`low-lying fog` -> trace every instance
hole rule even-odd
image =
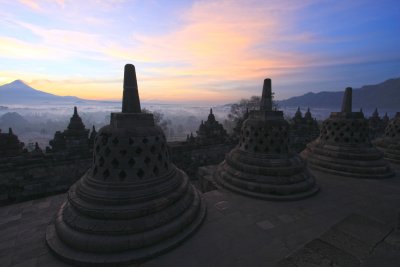
[[[41,148],[45,148],[48,144],[49,140],[53,138],[55,132],[65,130],[73,113],[73,106],[78,106],[78,112],[87,128],[90,129],[95,125],[96,130],[109,123],[111,112],[119,112],[121,109],[121,103],[117,102],[104,102],[93,101],[89,102],[84,102],[63,104],[27,105],[12,105],[0,106],[0,129],[4,132],[8,131],[9,126],[13,128],[13,132],[18,135],[19,139],[27,145],[32,147],[34,142],[38,142]],[[206,120],[209,113],[210,108],[212,108],[217,120],[230,132],[232,125],[226,118],[230,111],[230,105],[210,106],[196,106],[164,104],[142,103],[142,107],[152,112],[156,112],[163,115],[161,121],[167,137],[169,141],[185,140],[187,135],[192,132],[195,134],[200,124],[201,120]],[[313,116],[318,120],[322,120],[329,116],[330,112],[335,110],[321,109],[311,109]],[[286,118],[292,117],[296,111],[297,107],[291,108],[282,108]],[[363,112],[368,118],[373,111],[368,110]],[[303,115],[307,108],[302,108]]]

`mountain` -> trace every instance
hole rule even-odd
[[[390,79],[382,83],[374,85],[367,85],[353,91],[353,107],[359,109],[359,108],[372,109],[376,107],[380,109],[385,109],[400,110],[400,78],[395,79]],[[331,92],[307,93],[301,96],[293,97],[286,100],[277,101],[280,106],[285,107],[298,107],[296,106],[315,108],[339,108],[341,107],[344,90],[339,92]]]
[[[0,104],[21,104],[34,103],[36,104],[56,102],[72,102],[81,101],[84,100],[73,96],[59,96],[52,94],[43,92],[35,89],[26,84],[20,80],[16,80],[12,82],[1,86],[0,87]]]
[[[25,129],[25,128],[29,127],[30,123],[23,117],[18,113],[14,112],[8,112],[1,116],[0,117],[0,129],[7,129],[10,127],[14,129],[15,130]]]

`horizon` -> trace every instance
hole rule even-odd
[[[166,6],[159,1],[141,2],[117,0],[105,2],[87,1],[83,3],[64,1],[36,1],[24,0],[12,2],[1,0],[0,57],[4,64],[0,68],[0,84],[6,84],[18,79],[41,91],[57,95],[69,95],[89,100],[106,101],[120,101],[122,93],[122,71],[125,63],[133,63],[136,67],[141,101],[152,103],[180,103],[189,102],[208,104],[226,104],[261,93],[263,78],[271,78],[277,101],[311,92],[330,91],[340,91],[348,86],[359,88],[364,85],[375,84],[400,76],[400,34],[400,8],[396,1],[320,1],[314,0],[300,1],[217,1],[172,1]]]
[[[207,103],[200,101],[199,102],[193,101],[191,102],[185,101],[185,103],[181,102],[177,102],[161,100],[156,101],[152,100],[141,100],[142,104],[151,105],[153,104],[158,105],[176,105],[197,107],[216,107],[221,106],[230,105],[237,102],[241,100],[241,99],[237,99],[230,102],[216,102],[212,103],[208,102]],[[99,102],[122,103],[122,99],[92,99],[82,98],[72,95],[58,95],[50,93],[57,97],[75,97],[79,99],[76,101],[88,101]],[[0,88],[5,85],[14,84],[20,82],[34,90],[40,92],[49,93],[41,90],[40,88],[35,88],[30,85],[26,82],[20,79],[18,79],[8,83],[0,84]],[[339,92],[344,90],[331,91],[321,90],[322,91],[310,92],[305,92],[301,95],[295,95],[285,99],[278,99],[275,101],[285,101],[291,98],[296,97],[300,97],[309,94],[316,94],[326,92]],[[400,79],[400,77],[396,78],[389,78],[377,84],[367,84],[363,85],[359,88],[352,88],[353,90],[357,90],[362,88],[365,86],[373,86],[381,84],[386,82],[392,80]],[[257,95],[249,96],[247,98],[249,98]],[[242,98],[242,99],[246,99],[246,97]]]

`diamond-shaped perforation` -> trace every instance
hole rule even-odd
[[[103,178],[106,179],[110,176],[110,172],[107,168],[106,170],[104,170],[103,174]]]
[[[112,141],[113,145],[116,145],[114,146],[118,145],[119,141],[118,137],[114,137]]]
[[[269,124],[263,126],[253,127],[255,126],[248,127],[244,127],[241,131],[245,134],[241,136],[241,142],[239,143],[239,147],[244,150],[254,153],[270,153],[279,154],[288,152],[288,126]]]
[[[102,167],[104,166],[105,161],[103,157],[100,157],[99,160],[99,166]]]
[[[125,179],[127,175],[125,171],[123,170],[121,170],[118,175],[120,180],[122,181],[125,180]]]
[[[153,172],[155,176],[158,176],[159,172],[159,168],[156,166],[153,168]]]
[[[111,153],[111,149],[107,146],[104,151],[104,154],[107,158]]]
[[[134,138],[130,137],[128,139],[128,143],[130,146],[134,144],[135,142],[134,143]]]
[[[125,137],[117,135],[108,135],[104,145],[99,144],[99,152],[96,152],[95,163],[95,167],[98,167],[97,173],[93,170],[93,176],[103,179],[123,181],[128,180],[141,180],[158,176],[168,172],[170,168],[169,163],[169,153],[163,136],[159,135],[144,137]],[[103,142],[100,136],[99,142]]]
[[[104,134],[102,134],[101,141],[102,139],[102,144],[105,145],[108,143],[108,136]]]
[[[327,119],[323,124],[322,128],[320,132],[322,140],[329,142],[333,142],[347,144],[352,144],[369,143],[368,129],[368,125],[367,121],[363,119],[359,119],[355,121],[353,120],[349,120],[340,122],[332,121],[331,119]]]
[[[111,165],[115,168],[118,168],[119,164],[119,161],[115,158],[111,161]]]
[[[138,169],[137,174],[137,175],[141,180],[143,178],[145,173],[142,169]]]
[[[130,158],[128,162],[129,167],[133,168],[134,167],[136,162],[134,158]]]

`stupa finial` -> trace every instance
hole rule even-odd
[[[264,80],[262,96],[260,106],[260,110],[271,111],[272,111],[272,96],[271,83],[271,79],[268,78]]]
[[[122,105],[122,113],[141,113],[140,101],[138,92],[138,88],[136,74],[134,65],[130,64],[126,64],[125,66],[124,73],[123,96]]]
[[[352,89],[351,87],[347,87],[345,91],[342,106],[342,112],[348,113],[352,112]]]
[[[73,115],[77,116],[78,115],[77,112],[77,108],[78,107],[74,106],[74,111]]]
[[[210,110],[210,114],[213,114],[213,111],[211,107]]]

